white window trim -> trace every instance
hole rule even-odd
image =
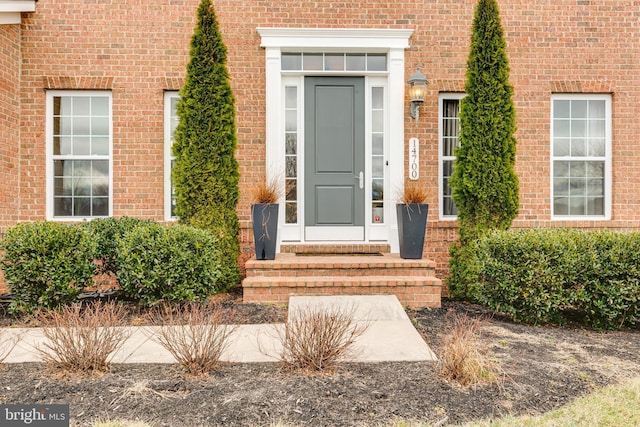
[[[0,25],[5,24],[21,24],[21,12],[35,12],[36,0],[2,0],[0,3]]]
[[[449,159],[444,159],[443,150],[443,100],[462,100],[466,95],[465,93],[455,92],[443,92],[439,94],[438,105],[438,170],[439,200],[439,220],[452,221],[457,220],[457,215],[444,215],[444,198],[443,161]]]
[[[46,165],[45,169],[46,177],[46,219],[49,220],[63,222],[73,222],[90,220],[103,217],[84,217],[80,216],[64,217],[58,217],[54,216],[54,181],[53,176],[54,172],[53,137],[53,98],[56,96],[107,96],[109,100],[109,152],[108,157],[109,165],[109,188],[108,217],[113,216],[113,119],[112,96],[111,91],[62,90],[51,90],[46,92],[46,122],[45,126],[46,142]],[[100,156],[95,159],[105,159],[107,156]]]
[[[172,184],[171,177],[171,163],[175,158],[172,152],[171,141],[172,137],[171,130],[171,100],[173,99],[180,98],[178,91],[165,91],[164,96],[164,213],[165,221],[176,221],[177,217],[171,215]]]
[[[327,52],[333,51],[361,53],[386,53],[388,58],[387,87],[387,107],[389,128],[386,135],[389,148],[388,164],[387,168],[389,188],[404,188],[404,108],[405,74],[404,52],[409,46],[409,38],[414,30],[399,29],[273,28],[257,28],[258,33],[261,37],[261,46],[265,48],[266,66],[266,163],[267,179],[275,179],[271,175],[284,170],[282,141],[284,133],[281,117],[284,101],[282,92],[284,74],[281,69],[281,52],[317,50]],[[385,223],[388,227],[388,239],[392,252],[399,252],[396,214],[394,208],[385,211]],[[287,234],[284,222],[284,215],[280,215],[280,225],[279,242]],[[386,206],[391,205],[391,199],[385,197]],[[299,215],[299,227],[304,226]],[[299,198],[299,205],[305,201]],[[299,169],[298,174],[304,172]]]
[[[552,94],[551,99],[550,114],[550,204],[551,220],[558,221],[582,221],[586,220],[599,221],[606,221],[611,220],[612,204],[612,192],[613,188],[612,183],[612,96],[609,94]],[[605,100],[605,117],[606,121],[605,144],[605,171],[604,178],[605,180],[604,215],[600,216],[587,215],[581,216],[557,216],[553,214],[554,196],[554,160],[570,160],[570,157],[561,157],[555,158],[553,151],[553,139],[554,101],[557,100]]]

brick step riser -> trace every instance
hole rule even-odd
[[[338,254],[365,254],[386,253],[390,252],[390,245],[283,245],[280,249],[280,253],[294,253],[307,254],[311,253]]]
[[[407,307],[417,309],[425,307],[440,307],[441,301],[441,287],[438,280],[438,284],[429,285],[401,286],[329,286],[307,287],[280,286],[264,287],[244,287],[243,301],[249,303],[260,303],[287,304],[291,295],[319,296],[324,295],[387,295],[391,294],[396,295],[401,303]]]
[[[390,277],[397,276],[405,276],[424,277],[435,276],[435,269],[431,268],[401,268],[392,267],[388,268],[321,268],[313,269],[307,268],[293,269],[289,268],[285,269],[246,269],[246,277],[324,277],[347,276],[353,277],[372,276],[386,276]]]

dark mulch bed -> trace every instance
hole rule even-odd
[[[496,317],[478,306],[444,300],[442,308],[407,312],[432,348],[438,355],[449,313],[463,312],[470,316],[487,318],[482,328],[482,339],[494,359],[500,363],[503,379],[502,383],[466,389],[441,379],[431,363],[398,363],[346,364],[335,373],[315,376],[286,372],[277,364],[229,364],[205,379],[186,378],[174,366],[157,364],[143,365],[115,365],[109,373],[93,379],[70,378],[46,371],[41,364],[11,364],[0,372],[0,403],[69,403],[74,425],[85,425],[96,419],[121,419],[145,421],[154,426],[262,426],[277,422],[298,426],[386,426],[398,419],[437,422],[447,418],[449,424],[508,414],[535,414],[552,410],[600,387],[640,374],[640,329],[636,327],[620,332],[598,332],[575,326],[553,327],[535,327],[518,324]],[[246,323],[281,322],[286,311],[282,307],[243,305],[237,294],[223,298],[221,303],[237,313]],[[143,318],[136,314],[130,320]],[[5,325],[12,320],[4,318]]]

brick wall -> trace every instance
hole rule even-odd
[[[3,185],[0,185],[0,235],[6,225],[15,222],[18,218],[18,213],[15,208],[19,182],[18,177],[18,151],[20,134],[19,129],[19,83],[20,61],[20,25],[0,25],[0,181]]]
[[[111,89],[113,97],[114,216],[128,215],[163,220],[163,90],[176,89],[183,78],[198,0],[107,0],[79,3],[74,0],[39,0],[36,13],[24,14],[22,33],[21,133],[19,174],[9,174],[21,180],[18,209],[21,221],[45,218],[45,88]],[[550,210],[549,113],[552,92],[604,92],[613,94],[613,220],[570,224],[582,227],[638,228],[640,224],[640,197],[635,185],[640,181],[640,164],[636,159],[636,136],[640,131],[637,109],[640,99],[640,1],[620,0],[501,0],[500,6],[511,65],[518,125],[517,171],[521,181],[521,210],[515,226],[549,227]],[[462,90],[475,0],[421,1],[355,1],[215,0],[215,7],[229,53],[228,65],[237,102],[238,157],[241,167],[241,191],[265,176],[265,79],[264,55],[256,27],[406,28],[415,30],[406,53],[406,78],[419,66],[429,79],[427,99],[422,107],[419,123],[410,119],[406,102],[406,138],[420,137],[421,180],[429,190],[430,211],[426,255],[437,261],[440,276],[446,272],[447,244],[456,238],[454,223],[438,220],[438,92]],[[249,192],[243,191],[238,211],[242,226],[243,260],[250,255]],[[0,26],[0,37],[8,37],[18,30]]]

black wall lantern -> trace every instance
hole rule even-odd
[[[425,75],[421,73],[418,67],[416,71],[412,74],[407,82],[410,86],[409,91],[411,101],[410,112],[411,118],[418,120],[419,116],[419,106],[425,101],[426,95],[426,90],[427,80]]]

